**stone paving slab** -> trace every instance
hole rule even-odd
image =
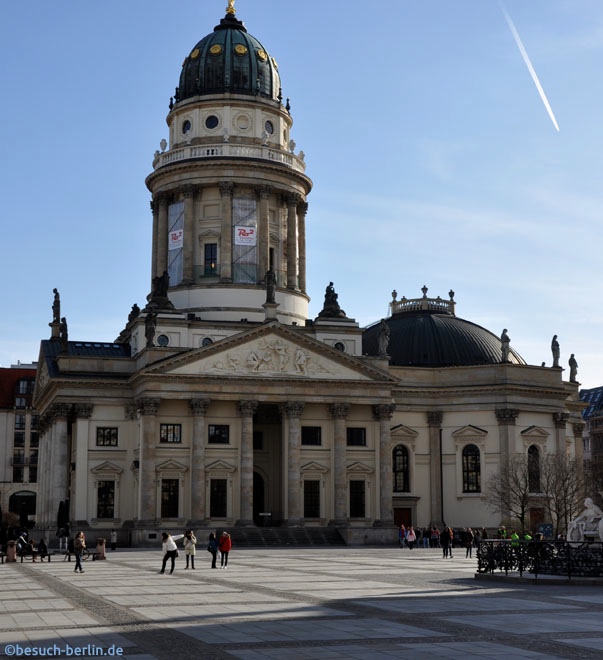
[[[239,658],[346,659],[415,658],[426,653],[440,658],[601,658],[603,651],[603,598],[596,588],[561,583],[550,585],[475,581],[476,562],[458,554],[451,560],[443,560],[439,550],[400,551],[396,548],[341,548],[235,549],[227,571],[211,570],[207,561],[196,561],[197,569],[185,571],[180,557],[174,575],[158,575],[162,554],[148,550],[122,550],[108,555],[108,561],[86,562],[84,574],[75,574],[69,562],[0,565],[0,658],[7,656],[6,645],[15,644],[40,649],[56,644],[64,653],[52,657],[74,657],[73,650],[118,648],[136,660]],[[99,657],[99,653],[82,654],[77,657]]]

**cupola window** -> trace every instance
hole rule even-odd
[[[219,124],[219,119],[217,116],[213,115],[209,115],[205,120],[205,124],[206,128],[210,129],[215,129]]]
[[[189,120],[185,120],[182,126],[182,133],[185,134],[186,134],[191,130],[192,126],[191,122]]]

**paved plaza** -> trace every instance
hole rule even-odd
[[[367,659],[413,658],[428,653],[431,658],[601,658],[603,654],[603,592],[602,587],[504,582],[486,582],[474,580],[476,560],[466,559],[459,549],[453,559],[442,560],[440,550],[370,548],[233,549],[228,570],[210,570],[210,556],[200,542],[196,570],[185,570],[182,551],[174,574],[158,575],[162,556],[160,550],[120,550],[108,554],[108,561],[86,561],[84,574],[73,573],[74,564],[55,556],[51,563],[0,564],[0,656],[98,657],[104,654],[133,657],[138,660],[206,658]]]

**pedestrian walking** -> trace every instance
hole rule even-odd
[[[184,545],[186,564],[185,569],[189,569],[189,558],[190,560],[191,569],[195,569],[194,563],[196,551],[196,544],[197,540],[193,530],[186,530],[184,537]]]
[[[74,540],[74,544],[75,566],[74,572],[84,573],[81,562],[81,558],[83,551],[86,547],[85,537],[84,533],[81,531],[77,533],[77,534]]]
[[[117,534],[115,529],[112,529],[110,533],[110,546],[112,551],[116,551],[117,538]]]
[[[465,529],[464,541],[466,549],[466,558],[472,558],[472,551],[474,539],[474,535],[470,527]]]
[[[160,574],[164,574],[168,559],[171,559],[171,565],[170,574],[174,573],[175,564],[175,560],[178,555],[178,551],[176,541],[184,537],[184,534],[177,535],[173,536],[166,532],[162,532],[162,548],[164,555],[162,565],[162,569],[160,570]]]
[[[212,556],[212,560],[211,569],[217,569],[216,562],[218,550],[218,543],[215,535],[212,531],[209,536],[209,540],[207,549]]]
[[[405,543],[406,535],[406,529],[404,525],[405,524],[401,524],[399,530],[399,542],[400,548],[403,548]]]
[[[410,526],[407,532],[406,539],[407,544],[410,550],[412,550],[416,541],[416,534],[412,526]]]
[[[229,553],[232,547],[232,541],[231,537],[229,533],[224,530],[219,541],[219,548],[221,555],[221,564],[220,568],[225,570],[227,569]]]

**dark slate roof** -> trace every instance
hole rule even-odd
[[[260,42],[248,33],[243,23],[228,13],[214,31],[196,44],[184,61],[176,94],[176,102],[200,95],[229,93],[259,96],[279,101],[280,93],[280,79],[276,63],[268,54]]]
[[[580,390],[579,396],[582,401],[588,404],[587,408],[584,409],[582,413],[583,419],[588,420],[593,416],[602,414],[603,410],[603,385],[595,388]]]
[[[487,329],[468,321],[449,314],[430,311],[401,312],[385,320],[391,332],[388,350],[391,364],[397,366],[440,367],[496,364],[501,362],[501,340]],[[363,354],[375,356],[379,353],[378,347],[379,323],[367,328],[363,334]],[[525,360],[511,347],[508,360],[515,364],[526,364]]]
[[[131,358],[131,353],[129,344],[105,342],[86,342],[68,341],[66,355],[75,357],[79,356],[103,358]],[[56,359],[59,355],[64,354],[63,343],[59,340],[43,340],[41,343],[41,357],[45,362],[47,366],[49,374],[52,377],[60,375],[56,364]]]

